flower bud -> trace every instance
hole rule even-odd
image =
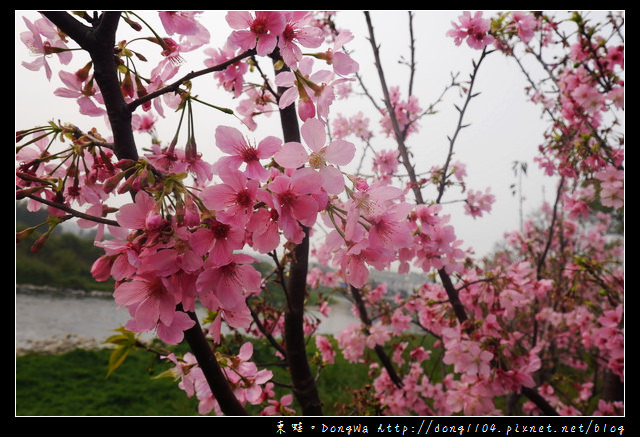
[[[185,159],[187,162],[191,162],[196,160],[198,156],[197,147],[197,145],[194,138],[192,136],[187,143],[185,147]]]
[[[35,253],[39,251],[44,245],[48,239],[50,234],[51,233],[47,232],[39,237],[30,249],[32,253]]]
[[[154,230],[158,229],[162,226],[163,220],[162,216],[157,213],[158,212],[150,211],[147,215],[145,219],[145,229],[150,230]]]
[[[302,99],[299,101],[298,112],[300,118],[303,122],[310,118],[313,118],[315,115],[315,106],[313,102],[309,99],[303,100]]]
[[[31,227],[18,232],[16,232],[16,244],[18,244],[25,240],[27,238],[34,232],[37,227]]]
[[[93,264],[91,268],[91,273],[93,277],[96,281],[101,282],[108,280],[111,272],[111,267],[113,263],[113,258],[110,256],[103,255],[96,260]]]

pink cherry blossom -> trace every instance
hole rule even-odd
[[[520,11],[514,11],[510,14],[513,20],[513,25],[518,36],[524,43],[527,43],[533,38],[535,29],[537,25],[535,17],[531,13],[527,13]]]
[[[365,344],[365,338],[363,333],[362,333],[360,325],[352,322],[348,327],[339,333],[337,337],[338,345],[346,360],[353,363],[360,362],[361,359],[364,352]]]
[[[607,53],[606,60],[606,64],[609,69],[613,71],[614,67],[617,65],[622,69],[624,69],[624,45],[619,45],[608,48]]]
[[[369,333],[365,340],[365,345],[369,348],[373,349],[377,345],[384,345],[391,337],[391,333],[381,322],[377,322],[368,328]]]
[[[260,159],[267,159],[273,156],[281,147],[281,140],[270,135],[259,142],[257,147],[251,146],[239,130],[232,127],[224,126],[218,126],[215,133],[216,145],[224,152],[232,156],[220,158],[214,165],[214,171],[219,172],[221,168],[226,167],[237,169],[244,163],[247,164],[244,173],[249,178],[264,181],[270,176],[267,171],[260,163]]]
[[[278,223],[284,234],[285,238],[295,243],[300,243],[304,235],[301,225],[309,227],[315,223],[317,214],[325,205],[318,203],[318,198],[314,194],[321,196],[322,178],[318,172],[296,171],[291,177],[283,175],[277,177],[266,186],[272,194],[274,208],[278,214]]]
[[[224,222],[243,226],[250,218],[256,198],[256,194],[259,186],[259,181],[248,179],[239,171],[229,168],[222,168],[219,175],[224,183],[207,186],[202,192],[200,198],[209,209],[219,211]]]
[[[491,206],[495,201],[495,196],[491,192],[491,188],[486,188],[484,193],[478,190],[467,190],[467,198],[464,207],[465,213],[472,216],[474,219],[482,216],[484,212],[491,212]]]
[[[97,106],[91,98],[101,99],[97,87],[94,86],[88,90],[83,82],[77,75],[63,71],[59,71],[59,77],[66,86],[66,88],[57,88],[54,92],[54,94],[60,97],[73,98],[77,101],[81,114],[92,116],[100,116],[106,114],[106,110]]]
[[[359,64],[348,55],[342,51],[343,46],[347,43],[353,40],[354,36],[349,30],[342,30],[335,38],[333,47],[325,52],[321,53],[315,54],[316,57],[325,61],[332,66],[335,73],[341,76],[347,76],[357,72],[359,68]]]
[[[400,309],[396,309],[398,310],[394,311],[391,320],[391,326],[395,334],[400,334],[409,330],[411,320],[411,316],[407,314]]]
[[[342,139],[350,135],[350,127],[349,120],[341,114],[339,112],[332,121],[332,130],[333,136],[337,138]]]
[[[421,115],[423,111],[419,103],[417,95],[411,95],[406,101],[402,100],[400,90],[396,85],[389,88],[390,97],[390,102],[394,110],[395,117],[401,132],[404,132],[405,137],[418,132],[419,128],[417,121]],[[391,138],[395,135],[393,124],[385,107],[381,112],[383,116],[380,120],[384,135]]]
[[[386,211],[365,216],[370,225],[368,236],[371,248],[384,248],[394,250],[409,246],[413,242],[410,230],[407,224],[407,218],[412,206],[406,203],[402,203],[389,206]]]
[[[273,110],[273,106],[276,100],[274,96],[267,90],[254,87],[249,88],[244,90],[245,98],[238,103],[237,111],[242,117],[242,121],[249,130],[254,130],[258,127],[255,118],[262,115],[266,117],[270,116]]]
[[[248,70],[248,66],[246,62],[239,61],[230,65],[221,71],[214,72],[214,76],[225,90],[232,92],[236,98],[241,96],[243,92],[244,75]],[[208,67],[213,67],[233,58],[237,55],[236,50],[227,45],[219,49],[208,48],[203,51],[209,56],[203,63]]]
[[[255,261],[253,257],[242,254],[233,254],[228,264],[221,264],[210,258],[205,262],[204,270],[198,277],[196,284],[197,289],[203,304],[213,311],[219,310],[207,297],[210,293],[222,307],[232,310],[244,305],[245,298],[249,296],[260,292],[262,279],[260,275],[250,264]]]
[[[620,109],[624,109],[624,100],[625,94],[624,87],[624,83],[625,82],[621,81],[618,86],[616,86],[610,91],[606,95],[606,99],[611,101],[616,107]]]
[[[247,231],[250,235],[248,244],[260,253],[268,253],[275,249],[280,244],[280,236],[278,222],[278,212],[274,209],[269,209],[261,208],[253,213],[246,227]]]
[[[140,132],[144,132],[153,133],[155,129],[155,125],[157,118],[152,114],[146,114],[142,115],[136,114],[132,114],[132,125],[133,129]]]
[[[37,59],[31,62],[22,62],[22,65],[29,70],[36,71],[44,67],[47,79],[50,80],[52,75],[52,71],[47,59],[51,53],[55,53],[62,64],[68,65],[72,58],[71,52],[67,50],[67,46],[61,39],[55,27],[50,21],[45,18],[40,18],[32,22],[23,16],[24,21],[29,31],[21,32],[20,37],[21,41],[25,44],[34,55],[38,56]],[[45,37],[44,42],[42,37]]]
[[[116,303],[129,309],[132,318],[127,324],[127,329],[137,332],[142,332],[154,329],[160,325],[164,327],[157,333],[164,336],[166,340],[181,340],[181,335],[175,333],[176,328],[180,333],[193,325],[194,321],[189,321],[182,316],[177,316],[176,308],[177,300],[175,295],[168,289],[166,280],[153,275],[136,275],[132,281],[123,283],[116,287],[114,294]]]
[[[272,399],[268,400],[269,405],[261,411],[260,415],[269,416],[291,415],[295,414],[295,410],[289,407],[293,401],[293,394],[288,394],[281,397],[279,401],[274,400]]]
[[[294,72],[286,71],[277,74],[275,80],[276,84],[280,87],[287,88],[280,97],[278,106],[282,109],[289,106],[298,100],[302,108],[299,107],[299,112],[300,118],[304,121],[315,116],[327,122],[330,107],[335,98],[334,87],[348,79],[335,79],[334,73],[329,70],[325,70],[313,71],[313,59],[306,57],[300,61],[298,70]]]
[[[227,22],[232,29],[238,29],[233,31],[229,38],[229,42],[243,50],[255,48],[258,55],[263,56],[270,54],[275,49],[279,37],[285,29],[286,23],[285,15],[281,12],[275,11],[256,11],[254,18],[249,12],[243,11],[229,11],[225,17]]]
[[[280,54],[287,65],[293,69],[297,68],[297,64],[302,58],[302,52],[298,44],[307,48],[314,48],[320,46],[324,40],[321,30],[314,26],[310,25],[313,17],[312,13],[308,11],[294,11],[292,12],[285,12],[286,24],[281,36],[278,39],[278,46],[280,50]]]
[[[244,244],[244,230],[240,227],[235,226],[231,223],[226,223],[217,219],[211,218],[203,221],[203,226],[193,232],[191,240],[191,247],[196,254],[200,256],[208,256],[207,260],[209,264],[218,264],[220,265],[228,263],[232,258],[234,251],[242,248]]]
[[[160,11],[159,16],[164,27],[168,34],[191,35],[195,34],[201,29],[196,19],[197,14],[202,13],[199,11]]]
[[[395,174],[399,164],[398,157],[400,153],[396,150],[380,150],[375,153],[372,164],[374,173],[378,176],[380,180],[390,184],[391,181],[391,177]]]
[[[603,205],[606,206],[616,208],[621,208],[624,204],[624,171],[616,169],[613,165],[608,167],[598,172],[595,176],[601,183],[600,199]]]
[[[321,353],[323,361],[330,364],[334,364],[335,355],[335,351],[330,341],[324,336],[320,335],[316,335],[315,340],[316,346]]]
[[[494,42],[494,37],[489,34],[490,26],[490,21],[482,18],[483,13],[479,11],[472,16],[469,11],[465,11],[458,17],[460,24],[452,22],[453,28],[447,32],[447,36],[453,37],[456,45],[460,45],[465,38],[468,45],[472,48],[482,50],[488,45]]]
[[[301,134],[307,146],[311,149],[311,153],[307,152],[301,143],[295,142],[285,143],[280,151],[275,154],[274,158],[282,167],[294,169],[308,163],[311,167],[319,172],[322,177],[322,187],[330,194],[336,194],[342,192],[344,188],[344,180],[340,171],[335,167],[328,164],[339,166],[347,165],[353,158],[355,154],[355,147],[352,143],[342,140],[334,140],[326,146],[326,135],[324,123],[316,118],[310,118],[301,126]]]
[[[162,219],[159,215],[156,202],[153,198],[143,191],[139,191],[135,197],[135,202],[123,205],[115,216],[118,222],[122,227],[134,230],[140,230],[155,231],[162,225]]]

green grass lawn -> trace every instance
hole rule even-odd
[[[106,349],[92,351],[77,349],[60,355],[30,354],[16,358],[16,416],[157,416],[192,415],[197,413],[197,400],[188,398],[172,379],[151,379],[151,376],[168,368],[162,363],[155,363],[150,369],[151,355],[143,351],[133,351],[121,367],[106,379],[107,366],[110,351]]]
[[[188,398],[171,378],[152,379],[156,375],[169,368],[166,362],[158,362],[151,353],[141,350],[133,350],[122,365],[107,378],[107,365],[111,351],[107,349],[93,350],[76,349],[59,355],[32,353],[16,358],[16,416],[178,416],[197,415],[198,400],[194,398]],[[353,391],[360,388],[367,382],[367,366],[349,364],[338,354],[336,364],[323,368],[318,383],[318,387],[326,415],[335,415],[339,405],[351,404]],[[257,362],[275,362],[272,351],[265,343],[255,341],[254,358]],[[286,369],[277,366],[268,368],[274,372],[274,381],[287,384],[291,382]],[[260,411],[259,407],[247,406],[249,413],[256,416]],[[286,389],[275,388],[279,396],[288,393]],[[315,347],[309,346],[309,356],[313,356]]]

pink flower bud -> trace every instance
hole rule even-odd
[[[109,278],[113,261],[112,257],[106,256],[101,256],[94,262],[91,268],[91,273],[94,279],[100,282],[105,281]]]
[[[303,122],[310,118],[314,117],[316,112],[314,103],[310,100],[305,99],[301,99],[299,103],[298,109],[298,113],[300,117]]]
[[[30,249],[32,253],[35,253],[39,251],[44,245],[48,239],[50,234],[50,233],[47,232],[39,237]]]
[[[156,212],[152,211],[150,211],[147,215],[145,221],[145,228],[148,230],[155,230],[161,227],[163,220],[161,216]]]

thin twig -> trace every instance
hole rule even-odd
[[[28,193],[25,197],[27,197],[31,199],[61,210],[71,214],[71,216],[88,220],[98,223],[119,227],[119,223],[116,221],[95,216],[78,211],[66,205],[51,201]]]
[[[250,311],[253,320],[260,331],[274,348],[281,353],[286,361],[286,350],[278,343],[270,332],[268,332],[260,320],[258,315],[251,306],[247,299],[246,304]]]
[[[214,72],[223,70],[229,66],[245,58],[253,56],[256,52],[255,49],[249,49],[233,58],[211,67],[197,71],[189,73],[171,84],[146,95],[133,101],[128,104],[129,111],[132,112],[140,105],[164,94],[178,91],[179,86],[188,81],[197,77],[205,75]]]
[[[369,33],[369,39],[374,55],[376,67],[381,84],[386,109],[390,118],[397,143],[404,167],[409,175],[410,179],[413,183],[411,187],[417,202],[420,204],[424,203],[420,187],[416,182],[415,171],[410,160],[408,150],[404,141],[404,137],[402,133],[395,113],[395,109],[391,102],[389,91],[384,74],[381,63],[379,51],[379,47],[376,42],[370,16],[368,11],[364,11],[365,16]]]
[[[485,57],[491,52],[484,48],[478,62],[473,61],[473,70],[471,74],[467,95],[463,107],[461,108],[456,107],[459,113],[457,126],[452,137],[449,137],[449,150],[442,172],[436,203],[440,203],[446,186],[448,168],[453,154],[453,148],[459,132],[467,125],[463,125],[463,119],[470,100],[478,94],[473,94],[473,88],[479,67]]]
[[[391,361],[382,346],[376,345],[374,349],[377,355],[387,372],[391,380],[398,388],[402,388],[403,384],[402,380],[397,373]],[[365,331],[368,333],[371,326],[371,321],[369,318],[360,290],[353,286],[350,286],[351,294],[356,304],[360,318],[365,327]]]
[[[553,208],[551,223],[549,227],[548,236],[544,250],[538,261],[536,270],[537,274],[537,279],[540,280],[542,276],[542,269],[544,265],[547,255],[551,245],[554,234],[555,223],[557,218],[558,207],[562,193],[565,178],[562,176],[558,185],[556,197]]]

